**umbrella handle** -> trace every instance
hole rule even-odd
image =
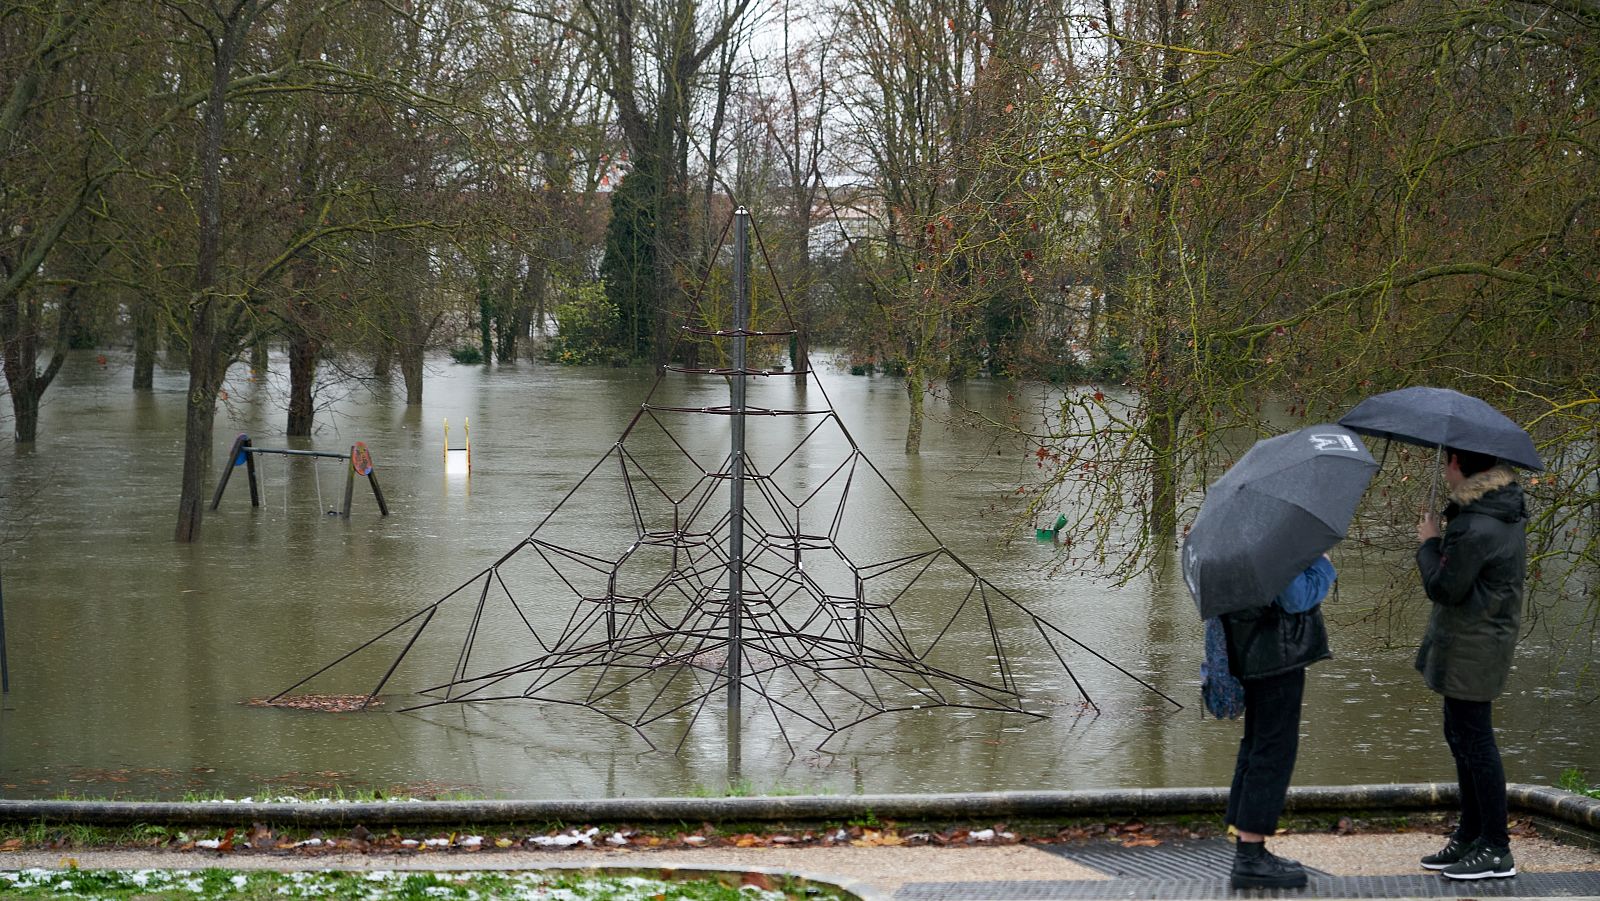
[[[1430,494],[1427,508],[1427,512],[1435,512],[1438,484],[1441,470],[1444,460],[1444,444],[1439,444],[1437,450],[1436,463],[1430,485]]]

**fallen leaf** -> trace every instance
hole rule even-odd
[[[253,824],[249,836],[249,844],[255,848],[268,847],[273,843],[274,836],[272,830],[263,824],[258,822]]]

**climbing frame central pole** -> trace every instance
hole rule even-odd
[[[746,387],[746,348],[750,311],[748,260],[749,252],[748,240],[749,212],[741,205],[734,213],[734,312],[730,390],[731,432],[729,583],[727,670],[728,676],[728,728],[731,736],[737,736],[741,711],[743,598],[742,594],[744,539],[743,526]]]

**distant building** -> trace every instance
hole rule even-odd
[[[812,214],[809,235],[810,253],[813,259],[837,259],[851,250],[853,244],[860,241],[870,241],[882,236],[882,204],[866,185],[841,185],[822,193]]]

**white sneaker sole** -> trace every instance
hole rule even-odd
[[[1426,863],[1421,863],[1421,866],[1425,869],[1432,871],[1440,871],[1453,864],[1443,863],[1434,864]]]
[[[1448,878],[1458,880],[1471,880],[1491,878],[1501,878],[1512,877],[1518,874],[1514,866],[1505,871],[1493,871],[1470,874],[1453,874],[1446,872],[1441,874]]]

